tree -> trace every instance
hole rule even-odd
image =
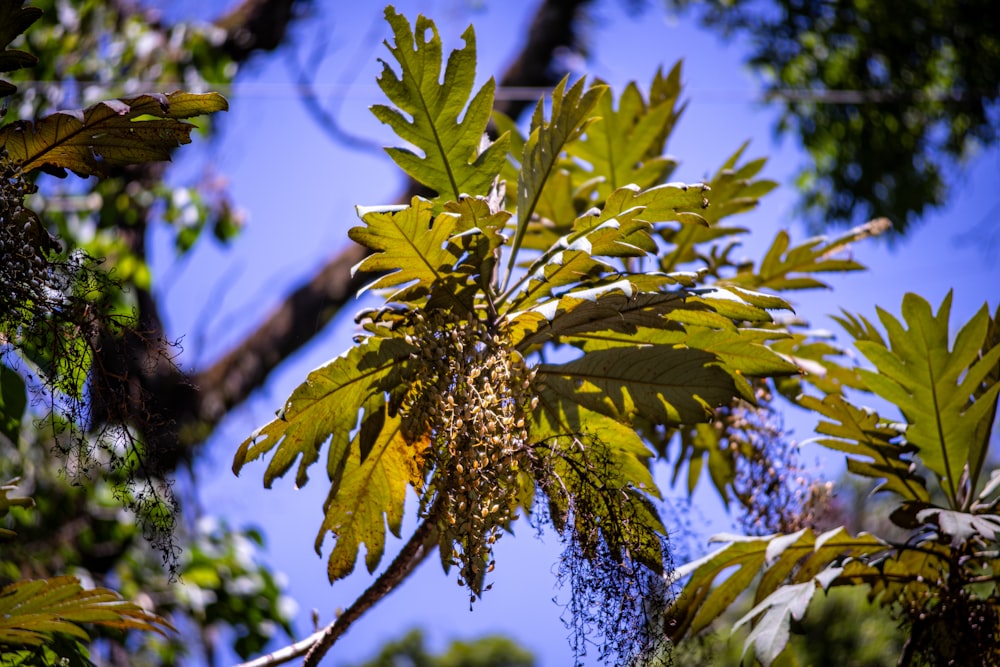
[[[989,2],[882,2],[872,3],[778,0],[773,3],[747,2],[696,2],[676,0],[668,4],[697,13],[703,22],[726,37],[745,37],[749,42],[748,64],[760,75],[768,89],[768,98],[784,107],[778,132],[796,135],[810,155],[797,180],[803,194],[802,209],[815,228],[831,223],[850,224],[875,217],[888,217],[897,232],[906,232],[926,211],[943,205],[951,185],[946,174],[973,156],[979,147],[995,146],[999,136],[995,110],[1000,86],[1000,23]]]
[[[764,403],[760,409],[749,409],[744,405],[734,405],[720,398],[721,406],[711,411],[716,423],[722,425],[721,430],[705,424],[683,425],[683,428],[672,423],[660,415],[655,415],[662,423],[648,422],[629,412],[632,408],[624,403],[610,419],[622,418],[629,423],[626,427],[636,427],[643,438],[654,444],[658,454],[666,455],[670,442],[682,441],[681,453],[674,461],[676,471],[687,469],[693,484],[703,469],[710,473],[714,485],[728,498],[745,502],[744,490],[736,479],[740,461],[747,459],[739,440],[729,436],[743,426],[747,414],[765,414],[769,396],[773,393],[774,386],[756,378],[753,383],[744,384],[745,377],[767,372],[758,366],[748,374],[735,373],[736,369],[747,370],[745,364],[753,360],[729,355],[748,346],[760,352],[761,358],[776,363],[763,346],[766,342],[771,348],[784,354],[794,353],[802,363],[812,360],[810,354],[821,354],[822,345],[810,340],[801,330],[773,325],[761,314],[761,308],[780,305],[780,301],[769,295],[760,303],[746,303],[746,299],[764,299],[754,292],[743,294],[740,290],[787,290],[822,284],[815,274],[861,268],[852,260],[832,257],[855,241],[862,239],[879,227],[875,224],[848,233],[838,240],[813,240],[800,246],[793,246],[787,235],[779,235],[759,265],[747,265],[732,260],[730,242],[735,242],[744,231],[728,224],[725,217],[752,205],[772,185],[755,179],[763,164],[758,161],[742,162],[741,154],[736,155],[722,167],[710,185],[713,187],[704,193],[711,206],[700,210],[701,199],[692,200],[694,210],[659,211],[658,215],[697,214],[713,226],[706,230],[691,223],[697,221],[695,216],[684,218],[686,221],[663,222],[662,227],[654,227],[652,231],[643,228],[649,222],[645,217],[645,210],[625,219],[635,236],[627,238],[627,245],[644,240],[643,232],[658,243],[658,250],[663,252],[654,256],[654,251],[644,247],[629,251],[646,253],[644,260],[662,269],[664,273],[676,273],[670,277],[678,282],[669,287],[669,279],[637,280],[642,283],[637,293],[646,293],[653,288],[674,292],[679,303],[701,303],[702,310],[679,306],[675,308],[665,302],[657,304],[655,298],[647,307],[653,309],[653,314],[662,315],[656,309],[661,307],[665,313],[677,311],[676,317],[683,318],[661,327],[666,333],[654,333],[664,338],[649,344],[660,348],[655,354],[663,354],[666,350],[662,348],[678,343],[670,335],[688,336],[693,330],[701,335],[692,335],[690,341],[685,340],[685,349],[703,352],[720,362],[712,367],[727,375],[731,393],[741,388]],[[130,274],[130,279],[139,283],[135,303],[146,331],[151,332],[158,345],[150,348],[148,342],[128,337],[113,338],[105,348],[107,354],[99,357],[100,365],[109,370],[104,376],[111,381],[118,381],[117,393],[109,392],[109,396],[124,395],[130,402],[126,403],[126,409],[115,411],[113,401],[102,401],[100,396],[96,396],[92,414],[97,416],[97,421],[119,421],[131,405],[151,405],[155,413],[142,429],[144,447],[154,454],[165,470],[192,456],[205,434],[209,432],[227,410],[247,397],[247,394],[262,383],[266,376],[283,358],[302,343],[316,330],[317,314],[321,325],[344,304],[353,292],[372,278],[362,274],[351,278],[345,269],[355,262],[364,259],[368,266],[378,268],[379,261],[392,263],[392,252],[397,251],[394,244],[391,248],[351,248],[328,266],[304,287],[298,291],[252,335],[235,347],[232,353],[200,370],[184,373],[168,364],[155,363],[169,347],[159,344],[163,338],[154,335],[162,331],[158,315],[158,305],[147,285],[143,285],[144,233],[153,219],[150,203],[153,200],[143,193],[155,192],[156,174],[133,174],[140,177],[139,181],[131,181],[131,185],[124,179],[115,184],[113,189],[104,191],[103,201],[114,202],[107,207],[106,217],[101,217],[103,229],[122,232],[126,248],[121,243],[115,248],[123,251],[121,257],[130,258],[137,270]],[[587,185],[580,180],[585,178],[586,167],[565,163],[564,158],[548,157],[561,167],[565,167],[566,175],[560,169],[546,180],[544,185],[536,184],[544,194],[551,187],[549,183],[561,182],[571,191],[567,198],[565,190],[552,190],[560,195],[552,202],[541,198],[535,208],[539,213],[546,211],[546,206],[561,206],[560,215],[545,218],[557,219],[563,227],[554,226],[549,230],[544,224],[528,221],[520,238],[520,250],[507,256],[532,257],[533,252],[547,252],[553,247],[550,245],[562,231],[569,235],[579,217],[585,220],[586,216],[582,215],[591,206],[606,207],[616,194],[624,202],[623,181],[600,185],[596,183]],[[562,249],[562,258],[565,257],[568,252],[577,258],[578,264],[591,267],[580,275],[558,282],[564,279],[557,275],[556,285],[541,281],[534,288],[534,298],[557,301],[568,295],[561,292],[567,290],[572,293],[574,285],[599,284],[606,291],[594,302],[603,308],[624,295],[625,284],[616,287],[600,284],[601,275],[629,276],[637,267],[638,257],[622,260],[617,257],[606,258],[600,254],[607,251],[591,243],[590,249],[583,244]],[[441,278],[444,287],[431,296],[449,299],[449,290],[456,292],[456,285],[464,287],[464,291],[458,290],[461,298],[472,305],[459,313],[458,322],[449,321],[444,328],[459,334],[468,329],[476,330],[482,323],[471,321],[480,319],[478,314],[472,319],[471,314],[482,311],[475,304],[490,300],[486,295],[493,289],[492,277],[470,261],[457,261],[451,248],[440,249],[453,263],[445,273],[453,273],[458,283]],[[602,559],[602,540],[606,542],[607,536],[598,529],[594,538],[596,541],[590,553],[570,543],[564,572],[567,580],[585,583],[608,571]],[[410,335],[412,339],[414,331],[404,331],[403,327],[393,334],[391,331],[383,331],[391,323],[402,327],[417,325],[391,309],[368,321],[370,338],[378,339],[377,345],[402,347],[408,345],[404,335]],[[490,259],[489,253],[510,246],[499,235],[491,235],[489,226],[477,234],[472,231],[454,241],[456,244],[469,244],[461,249],[468,253],[468,258]],[[614,110],[614,103],[607,92],[599,92],[599,86],[583,86],[574,94],[574,87],[565,84],[560,88],[567,112],[579,111],[576,101],[589,99],[600,105],[608,104]],[[430,213],[430,217],[450,225],[456,216],[460,221],[463,214],[434,208],[435,200],[443,206],[440,191],[424,193],[425,204],[408,196],[403,205],[413,211]],[[184,216],[176,216],[179,227],[178,246],[181,248],[201,229],[220,229],[220,235],[225,236],[227,226],[211,222],[214,218],[210,214],[196,216],[196,224],[190,225]],[[631,109],[633,104],[643,108],[642,113],[635,112],[640,117],[655,116],[655,114],[672,115],[637,92],[624,93],[618,104],[620,114],[623,106]],[[124,17],[142,27],[138,34],[145,34],[153,39],[164,38],[160,44],[174,43],[162,36],[169,33],[170,27],[147,22],[141,15],[112,12],[109,15]],[[654,159],[656,152],[638,154],[643,165],[650,164],[646,171],[634,164],[631,168],[642,178],[665,178],[668,171],[667,162]],[[380,445],[377,435],[381,433],[377,415],[374,421],[370,417],[364,421],[364,436],[358,433],[357,464],[362,465],[360,443],[372,444],[373,451]],[[573,338],[564,332],[557,332],[557,339],[548,339],[543,334],[530,344],[536,346],[508,355],[516,359],[516,356],[528,357],[543,349],[547,351],[562,339]],[[700,346],[725,339],[724,332],[730,332],[733,318],[742,322],[747,318],[764,331],[736,327],[736,331],[721,349],[703,350]],[[629,463],[628,474],[644,476],[642,462],[650,453],[643,454],[641,447],[636,447],[634,453],[626,452],[624,458]],[[394,220],[400,211],[369,211],[357,234],[366,235],[371,239],[371,232],[365,232],[372,220]],[[591,151],[587,144],[592,133],[600,134],[601,124],[596,122],[587,127],[586,140],[571,142],[572,151]],[[724,292],[700,292],[709,286],[743,295],[732,300],[732,303],[712,302],[711,295],[720,295]],[[620,345],[626,350],[636,339],[627,337],[630,331],[618,332],[624,336],[618,340],[605,342],[610,347],[602,357],[610,359],[618,353],[612,351],[611,345]],[[751,438],[745,439],[747,451],[758,457],[756,460],[765,464],[769,455],[766,440],[761,448],[756,448]],[[230,34],[240,35],[239,30],[232,33],[227,28],[225,41],[206,38],[205,53],[213,56],[221,51],[218,45],[227,43]],[[591,353],[603,351],[593,346],[601,344],[579,342],[576,347],[581,359],[589,356],[591,360],[603,355]],[[492,322],[492,314],[481,319],[486,323],[486,331],[503,317],[513,320],[516,312],[498,309]],[[336,484],[344,484],[344,478],[350,471],[356,459],[342,459],[344,470],[333,470]],[[561,496],[566,500],[561,509],[557,502],[555,515],[562,509],[564,515],[571,501],[578,505],[578,488]],[[559,399],[572,407],[577,388],[573,382],[564,383],[566,400]],[[517,164],[503,167],[503,174],[509,183],[519,181]],[[391,372],[413,373],[408,354],[405,359],[393,359],[399,362]],[[639,499],[641,508],[643,495],[651,495],[643,490],[622,489],[621,486],[610,488],[624,491],[623,496]],[[384,539],[384,520],[379,512],[372,540]],[[439,449],[435,452],[435,458],[425,471],[430,472],[446,468],[449,463],[439,466],[442,460]],[[421,304],[419,292],[411,292],[405,299],[411,310]],[[582,406],[575,411],[589,415],[590,411],[599,413],[595,408],[608,408],[608,405],[577,404]],[[642,335],[655,335],[645,329],[658,329],[643,321],[640,324],[626,320],[628,325],[636,324],[636,333],[642,328]],[[552,357],[549,370],[550,375],[569,362]],[[646,566],[631,560],[631,553],[625,554],[628,566],[641,573]],[[585,312],[588,306],[569,303],[562,305],[571,312]],[[525,425],[538,432],[533,411],[526,414]],[[458,565],[475,575],[475,561],[467,559]],[[720,305],[737,310],[722,314],[721,318],[712,317],[721,313],[711,310]],[[563,534],[572,537],[575,523],[567,521],[563,527]],[[488,208],[492,201],[495,211],[491,211],[492,216],[506,216],[497,206],[495,200],[486,200]],[[372,543],[365,539],[368,559],[376,560],[377,553],[371,549]],[[592,158],[601,157],[599,152],[589,152],[583,160],[593,168]],[[545,3],[543,10],[551,10],[553,5],[560,5],[564,10],[575,3]],[[246,12],[252,14],[274,3],[253,3],[254,9]],[[591,236],[599,230],[576,230],[582,233],[582,238],[592,241]],[[722,374],[707,370],[714,380],[719,380],[717,387],[723,387]],[[541,390],[534,378],[529,380],[527,389],[533,392]],[[351,539],[346,539],[346,546],[341,548],[338,559],[351,550]],[[539,520],[545,520],[542,504],[533,508]],[[539,122],[560,128],[555,117],[547,122],[542,114]],[[495,517],[491,518],[494,526],[481,534],[485,535],[504,522]],[[539,266],[546,281],[546,267],[551,268],[552,262],[544,261]],[[640,534],[655,524],[639,521]],[[375,593],[369,599],[378,598],[377,587],[393,582],[377,580]],[[430,480],[417,480],[422,489],[435,493],[433,488],[424,486]],[[393,399],[399,401],[396,407],[403,411],[403,398],[390,396],[390,407]],[[705,272],[692,276],[684,269],[699,268]],[[501,118],[497,123],[506,129],[513,129],[510,123]],[[343,501],[335,492],[330,505],[336,511],[336,501]],[[609,226],[599,231],[613,237],[616,233]],[[270,427],[270,433],[278,434],[281,430],[281,423]],[[400,418],[401,411],[390,417],[388,409],[385,409],[386,420]],[[633,214],[627,207],[614,220]],[[641,190],[632,196],[656,198]],[[341,370],[350,368],[352,360],[341,362]],[[353,437],[354,422],[348,427],[348,433],[339,433]],[[377,400],[371,402],[373,414],[378,414]],[[350,560],[352,565],[357,554],[357,540]],[[428,531],[437,529],[433,522],[425,522]],[[580,123],[585,124],[592,114],[584,113]],[[523,154],[520,149],[515,151],[515,161],[519,161]],[[459,560],[467,553],[462,546],[456,558]],[[608,425],[616,434],[624,432],[617,426]],[[247,43],[247,34],[233,41]],[[412,555],[417,558],[428,549],[420,549]],[[476,243],[485,237],[486,250]],[[249,22],[239,29],[252,32]],[[659,81],[669,81],[673,76],[658,77]],[[219,203],[218,211],[225,212],[226,205]],[[550,493],[543,489],[539,492],[540,498]],[[599,459],[595,464],[603,466],[608,462]],[[643,132],[649,132],[648,126],[654,124],[650,119]],[[466,540],[474,552],[474,540]],[[669,569],[669,563],[660,563],[659,567]],[[472,148],[461,140],[456,145]],[[200,208],[201,213],[210,213],[212,209]],[[607,464],[608,471],[614,471],[615,465]],[[463,204],[469,207],[478,206],[468,201]],[[648,110],[655,106],[659,109],[654,114]],[[406,162],[408,158],[399,152],[400,159]],[[280,462],[273,470],[278,471],[284,463]],[[644,148],[653,144],[635,143]],[[443,310],[440,305],[427,310]],[[585,620],[588,609],[581,609]],[[594,174],[604,170],[598,165]],[[595,265],[587,264],[588,255]],[[531,279],[525,285],[529,288],[533,285]],[[341,622],[341,628],[350,622],[347,620]],[[562,319],[559,324],[573,324]],[[274,26],[274,15],[268,16]],[[275,445],[274,439],[264,445]],[[383,111],[392,118],[392,111]],[[415,418],[419,432],[420,420]],[[309,646],[319,639],[313,637]],[[615,507],[614,503],[607,503],[607,507]],[[663,595],[660,591],[653,590],[656,595]],[[535,478],[545,479],[544,473]],[[349,438],[349,444],[353,447],[354,441]],[[545,312],[536,314],[546,318]],[[427,360],[433,366],[437,361]],[[505,484],[496,485],[502,490]],[[580,186],[575,192],[570,188]],[[212,60],[205,55],[205,62]],[[508,135],[516,138],[515,132]],[[378,254],[368,255],[374,250]],[[695,353],[684,353],[697,357]],[[425,508],[429,512],[433,505]],[[647,403],[641,409],[648,409]],[[472,179],[483,175],[473,175]],[[716,401],[708,401],[710,406]],[[608,526],[614,528],[613,521]],[[143,33],[141,30],[149,30],[148,33]],[[498,362],[500,368],[505,364]],[[707,411],[702,416],[709,416]],[[402,344],[398,340],[402,336]],[[644,348],[639,348],[645,354]]]
[[[407,487],[418,493],[420,523],[369,589],[322,631],[274,655],[275,662],[304,654],[307,666],[317,663],[353,622],[402,582],[435,546],[446,571],[455,566],[472,602],[488,591],[494,544],[521,508],[556,531],[566,546],[562,566],[573,589],[570,602],[578,657],[596,640],[604,660],[650,660],[658,657],[655,616],[663,612],[671,570],[667,540],[654,501],[660,494],[649,472],[649,441],[664,449],[677,436],[683,444],[676,468],[705,457],[721,495],[733,490],[738,453],[719,446],[744,419],[715,431],[702,425],[755,404],[768,379],[797,373],[785,350],[807,358],[806,337],[774,322],[767,310],[789,308],[773,291],[822,286],[815,274],[861,268],[836,252],[886,227],[874,222],[833,241],[814,240],[794,249],[782,232],[759,265],[735,264],[719,241],[743,233],[723,220],[750,207],[774,184],[753,180],[763,161],[740,164],[738,151],[709,184],[668,184],[675,163],[660,156],[678,115],[679,68],[653,78],[647,98],[632,84],[616,100],[601,81],[557,84],[549,108],[539,101],[525,137],[509,119],[495,113],[498,138],[485,141],[494,81],[474,92],[475,37],[471,27],[463,36],[466,46],[444,59],[435,24],[420,16],[414,27],[390,7],[385,13],[395,35],[378,83],[394,106],[375,105],[371,112],[415,148],[387,148],[394,161],[429,192],[402,205],[357,208],[363,223],[348,234],[372,252],[354,269],[385,297],[384,305],[358,315],[363,329],[354,347],[309,374],[271,421],[241,444],[233,471],[266,456],[265,487],[294,469],[299,488],[323,455],[329,487],[315,549],[319,550],[328,531],[337,539],[327,561],[330,583],[351,573],[364,543],[366,567],[373,575],[383,558],[386,527],[399,536]],[[517,183],[516,194],[506,198],[506,183]]]

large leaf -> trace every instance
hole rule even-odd
[[[397,382],[401,364],[414,349],[401,339],[371,337],[325,365],[311,372],[304,383],[295,389],[277,418],[259,429],[241,444],[234,458],[233,469],[237,475],[246,463],[275,450],[264,474],[264,485],[269,488],[275,479],[285,474],[301,456],[295,482],[301,488],[308,480],[307,470],[318,459],[321,446],[329,440],[328,475],[334,481],[352,454],[351,437],[363,408],[372,406],[368,399],[382,396],[387,387]]]
[[[627,554],[656,572],[662,572],[663,563],[660,537],[667,533],[649,499],[661,497],[647,464],[652,454],[634,429],[573,402],[555,392],[542,390],[532,416],[531,435],[539,443],[539,451],[552,462],[551,468],[545,468],[550,478],[536,481],[548,492],[552,520],[561,532],[566,526],[566,521],[573,519],[578,539],[586,541],[598,531],[615,557],[620,558]],[[585,552],[596,544],[582,543]]]
[[[43,14],[42,9],[35,7],[22,7],[24,0],[0,0],[0,72],[7,72],[32,66],[37,63],[37,58],[30,54],[19,50],[9,49],[6,47],[30,26],[35,21]],[[16,92],[16,87],[4,80],[0,80],[0,97],[5,97]]]
[[[698,350],[657,345],[653,346],[600,350],[587,353],[577,359],[561,364],[543,364],[538,367],[536,377],[550,391],[589,410],[604,414],[629,425],[638,416],[653,424],[695,423],[706,420],[712,409],[731,401],[737,391],[729,374],[722,368],[714,355]]]
[[[601,119],[587,129],[586,137],[572,145],[569,154],[587,165],[587,175],[601,177],[597,189],[599,199],[606,199],[613,190],[629,185],[645,188],[664,182],[677,163],[663,155],[666,140],[684,108],[676,108],[680,90],[680,64],[678,63],[667,78],[658,70],[652,83],[649,103],[645,100],[635,83],[629,83],[618,99],[617,110],[611,95],[604,95],[594,111]]]
[[[518,181],[517,202],[518,224],[512,244],[507,270],[508,275],[512,271],[527,228],[546,183],[555,170],[560,156],[568,144],[579,138],[596,119],[592,111],[608,87],[598,84],[587,87],[582,79],[567,89],[568,77],[562,80],[553,91],[550,120],[545,120],[543,100],[539,100],[532,118],[532,131],[525,144]]]
[[[784,647],[790,617],[803,609],[803,602],[807,605],[816,586],[824,589],[839,582],[839,566],[848,560],[874,556],[886,552],[889,546],[865,532],[853,537],[841,527],[818,535],[807,528],[789,535],[758,537],[722,535],[711,538],[715,542],[730,542],[726,546],[702,558],[677,568],[673,575],[675,581],[687,580],[670,611],[668,633],[674,642],[698,634],[728,609],[744,591],[750,588],[757,577],[761,577],[754,596],[755,607],[744,619],[743,623],[765,611],[751,637],[758,659],[768,665]],[[719,577],[728,573],[720,583]]]
[[[328,561],[328,575],[331,582],[349,575],[353,571],[361,542],[366,546],[365,562],[369,572],[373,572],[384,554],[386,521],[394,536],[399,537],[407,485],[419,487],[422,481],[422,459],[427,443],[408,444],[400,433],[400,416],[386,417],[383,413],[377,435],[366,456],[362,456],[360,443],[353,444],[343,469],[324,503],[325,518],[316,540],[316,549],[319,554],[327,530],[335,536],[336,542]]]
[[[81,176],[105,176],[111,167],[169,159],[174,148],[190,142],[190,133],[194,126],[180,120],[228,109],[226,99],[217,93],[196,94],[175,92],[167,95],[152,94],[126,99],[101,102],[81,111],[60,111],[36,121],[16,121],[0,128],[0,146],[5,147],[10,158],[26,172],[40,168],[69,169]]]
[[[952,296],[949,292],[935,315],[927,301],[911,293],[904,296],[902,311],[907,327],[886,311],[879,309],[879,317],[886,330],[889,347],[875,340],[858,340],[855,345],[876,367],[877,371],[861,370],[861,376],[870,389],[899,408],[909,423],[906,433],[906,440],[917,448],[924,464],[941,478],[943,488],[955,508],[962,504],[958,500],[959,479],[966,465],[970,465],[974,473],[989,442],[981,423],[993,420],[1000,384],[993,384],[984,390],[980,386],[1000,362],[1000,345],[985,346],[991,319],[985,306],[960,329],[953,346],[949,346],[949,317]]]
[[[528,310],[511,314],[509,326],[514,344],[525,353],[547,342],[560,342],[565,338],[591,331],[617,331],[628,334],[635,333],[638,326],[655,327],[662,325],[664,314],[685,306],[685,294],[678,292],[653,292],[639,291],[631,280],[624,279],[590,289],[571,291]],[[664,275],[662,283],[674,282]]]
[[[377,104],[372,107],[373,115],[393,129],[397,135],[424,152],[423,156],[402,148],[388,148],[387,152],[406,173],[448,199],[458,200],[461,194],[485,195],[505,162],[508,140],[505,135],[481,151],[481,144],[492,109],[495,84],[492,78],[469,100],[475,77],[476,55],[475,35],[471,25],[462,36],[466,47],[450,53],[442,81],[442,44],[435,24],[423,16],[418,17],[414,32],[407,20],[390,6],[385,9],[385,16],[393,31],[395,45],[385,44],[401,68],[398,76],[385,61],[378,83],[386,95],[399,109]]]
[[[81,624],[92,624],[124,630],[154,631],[164,635],[164,629],[173,629],[168,622],[133,603],[124,600],[115,592],[102,588],[84,590],[79,580],[74,577],[64,576],[47,579],[17,581],[0,590],[0,646],[41,646],[52,640],[58,633],[85,640],[89,638]]]
[[[456,231],[457,214],[443,213],[434,218],[432,203],[415,196],[409,206],[397,211],[359,209],[359,213],[366,225],[352,228],[347,233],[352,240],[375,251],[354,267],[354,272],[362,271],[380,274],[363,289],[405,286],[388,296],[388,301],[404,297],[414,299],[428,294],[434,283],[442,281],[449,277],[458,257],[448,245],[448,240]]]
[[[914,446],[898,442],[900,433],[898,429],[881,421],[876,412],[855,407],[840,395],[832,394],[820,400],[812,396],[800,396],[799,404],[826,417],[830,421],[821,421],[815,431],[822,436],[811,441],[833,450],[848,454],[847,467],[852,473],[882,481],[877,490],[887,490],[895,492],[905,500],[927,502],[930,498],[923,479],[913,471],[913,461],[909,458],[915,451]]]
[[[838,254],[854,243],[872,235],[870,223],[859,227],[832,241],[821,237],[810,239],[795,247],[791,247],[789,235],[782,229],[777,234],[758,267],[745,267],[735,276],[725,281],[729,284],[745,286],[754,289],[791,290],[829,287],[826,283],[817,278],[814,274],[865,270],[864,266],[855,260]]]

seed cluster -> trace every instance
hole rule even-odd
[[[518,474],[530,462],[525,415],[531,399],[530,388],[533,374],[506,335],[479,318],[465,320],[444,311],[415,312],[409,342],[417,348],[413,358],[414,380],[401,404],[403,434],[411,443],[429,437],[435,466],[424,499],[424,510],[433,505],[439,508],[438,522],[444,561],[460,567],[459,584],[468,586],[474,596],[482,593],[485,574],[493,569],[492,548],[504,525],[513,519],[517,504]]]
[[[26,185],[19,169],[8,160],[5,152],[0,152],[0,226],[0,312],[8,313],[44,299],[49,278],[49,272],[44,250],[40,243],[39,235],[48,236],[33,213],[22,206]]]

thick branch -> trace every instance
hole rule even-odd
[[[233,407],[243,401],[252,390],[262,385],[272,370],[286,358],[316,335],[347,302],[352,299],[368,277],[363,276],[351,277],[350,268],[366,256],[366,250],[356,245],[350,245],[334,257],[308,282],[298,288],[270,314],[262,324],[236,347],[205,371],[192,378],[193,384],[199,388],[199,416],[206,425],[214,425]]]

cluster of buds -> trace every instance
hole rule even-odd
[[[530,405],[532,373],[505,333],[478,318],[463,319],[444,311],[416,312],[406,340],[416,348],[413,357],[414,380],[401,404],[403,434],[411,442],[430,440],[434,468],[424,500],[424,507],[436,506],[444,563],[459,566],[459,582],[477,596],[484,590],[484,577],[493,567],[492,550],[504,526],[512,520],[518,503],[519,471],[525,469],[531,455],[527,444],[526,411]]]
[[[5,152],[0,151],[0,255],[3,259],[0,263],[0,311],[6,314],[44,299],[47,293],[48,267],[45,256],[45,249],[39,242],[40,238],[48,239],[48,233],[44,230],[34,213],[23,207],[23,199],[26,193],[26,184],[18,168],[7,159]]]

